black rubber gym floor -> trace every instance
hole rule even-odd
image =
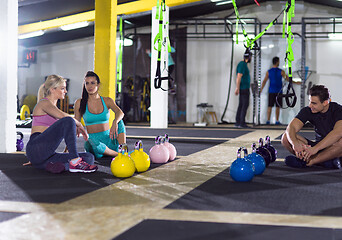
[[[27,157],[23,154],[0,154],[0,181],[1,189],[0,200],[49,203],[60,203],[101,188],[122,180],[113,176],[110,169],[111,158],[106,157],[97,161],[99,168],[96,174],[83,174],[79,173],[73,174],[66,172],[57,175],[51,174],[43,170],[36,169],[30,166],[22,166],[23,163],[27,162]],[[170,136],[171,142],[177,147],[177,156],[186,156],[199,151],[209,148],[225,141],[226,140],[202,140],[199,138],[195,141],[187,141],[183,139],[174,139]],[[127,135],[143,136],[165,135],[165,129],[149,129],[143,128],[144,132],[139,128],[127,128]],[[144,151],[148,153],[149,149],[155,144],[153,138],[143,140]],[[127,142],[129,149],[133,151],[134,143],[140,139],[127,137]],[[181,130],[176,130],[172,132],[173,136],[178,136],[187,137],[189,132],[184,132]],[[77,144],[78,151],[83,151],[84,138],[79,138]],[[226,131],[228,136],[236,136],[244,134],[246,132],[232,131]],[[205,136],[209,135],[213,130],[201,130],[200,132]],[[152,169],[161,165],[152,163],[150,169]],[[65,145],[61,144],[58,151],[63,151]],[[28,139],[26,137],[25,146]],[[137,135],[138,133],[143,135]]]
[[[286,226],[253,225],[249,224],[238,224],[216,223],[204,222],[182,221],[156,220],[145,220],[129,230],[114,239],[117,240],[128,240],[132,239],[137,240],[161,240],[212,240],[244,240],[248,239],[257,240],[316,240],[341,239],[342,234],[342,230],[322,228],[294,227]]]
[[[263,175],[254,177],[253,181],[248,183],[233,182],[229,175],[229,167],[165,207],[164,210],[193,210],[203,211],[260,213],[267,214],[291,214],[309,216],[327,216],[342,217],[342,172],[338,170],[327,170],[320,167],[297,169],[286,167],[282,159],[289,154],[281,145],[279,136],[271,143],[277,150],[279,160],[271,164],[265,171]],[[0,201],[9,201],[43,203],[60,203],[102,188],[122,180],[113,176],[110,170],[111,158],[105,158],[97,161],[99,168],[98,172],[91,174],[77,174],[67,172],[55,175],[29,166],[21,166],[27,160],[24,154],[0,154]],[[264,240],[271,239],[321,239],[328,240],[342,239],[342,229],[311,227],[302,227],[225,223],[198,221],[168,220],[146,219],[121,234],[113,239],[150,239],[197,239],[260,239]],[[189,129],[183,128],[156,129],[127,127],[129,150],[133,150],[134,143],[142,136],[145,153],[154,145],[154,136],[168,134],[172,143],[177,147],[177,156],[186,156],[209,148],[226,141],[226,139],[238,137],[257,129],[242,130],[238,129]],[[21,213],[0,211],[0,222],[4,222],[26,214]],[[77,145],[80,152],[83,147],[84,139],[79,139]],[[313,132],[309,131],[303,134],[310,139],[314,137]],[[160,164],[151,164],[151,169],[161,166]],[[61,145],[60,150],[65,147]]]
[[[227,211],[264,213],[287,214],[313,215],[324,216],[342,216],[342,199],[338,196],[342,195],[342,170],[330,170],[319,167],[314,167],[302,169],[296,169],[285,166],[284,161],[277,161],[270,164],[261,176],[255,176],[250,183],[234,182],[230,177],[228,168],[182,197],[170,204],[165,208],[172,209],[205,210],[216,211]]]

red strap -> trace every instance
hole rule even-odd
[[[254,0],[257,5],[260,6],[260,5],[257,0]]]

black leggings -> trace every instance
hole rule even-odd
[[[64,117],[56,122],[45,130],[42,134],[37,132],[31,135],[26,147],[26,154],[33,166],[37,168],[44,169],[47,163],[52,162],[60,162],[65,163],[66,170],[70,169],[69,168],[69,162],[70,160],[78,157],[82,157],[84,161],[90,164],[94,164],[94,156],[90,153],[78,153],[76,145],[76,124],[74,120],[70,117]],[[68,149],[68,153],[57,153],[56,150],[60,144],[63,138],[65,142]]]

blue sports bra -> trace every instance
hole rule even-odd
[[[102,106],[103,104],[103,109],[102,113],[96,114],[89,112],[88,107],[88,103],[86,106],[86,110],[83,116],[84,122],[86,126],[98,124],[103,124],[108,122],[109,120],[110,114],[108,109],[102,97],[101,96]]]

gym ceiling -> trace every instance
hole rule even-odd
[[[23,26],[29,24],[70,16],[77,14],[90,12],[95,9],[95,0],[18,0],[19,10],[19,26]],[[67,31],[63,31],[56,28],[46,31],[44,35],[32,38],[19,40],[19,44],[28,47],[36,46],[70,40],[93,36],[94,32],[94,24],[92,21],[88,27]],[[170,8],[170,15],[173,20],[192,18],[221,11],[227,10],[227,15],[233,13],[233,4],[217,5],[209,0],[198,1],[173,7]],[[142,26],[149,26],[151,21],[151,11],[146,11],[125,16],[124,18],[137,27]],[[342,8],[342,0],[304,0],[304,2],[337,8]],[[255,5],[254,0],[236,0],[237,6],[240,8],[249,5]],[[136,2],[140,2],[145,0],[136,1],[132,0],[117,0],[118,5]],[[259,3],[266,2],[266,0],[258,0]],[[168,1],[166,0],[166,5]]]

